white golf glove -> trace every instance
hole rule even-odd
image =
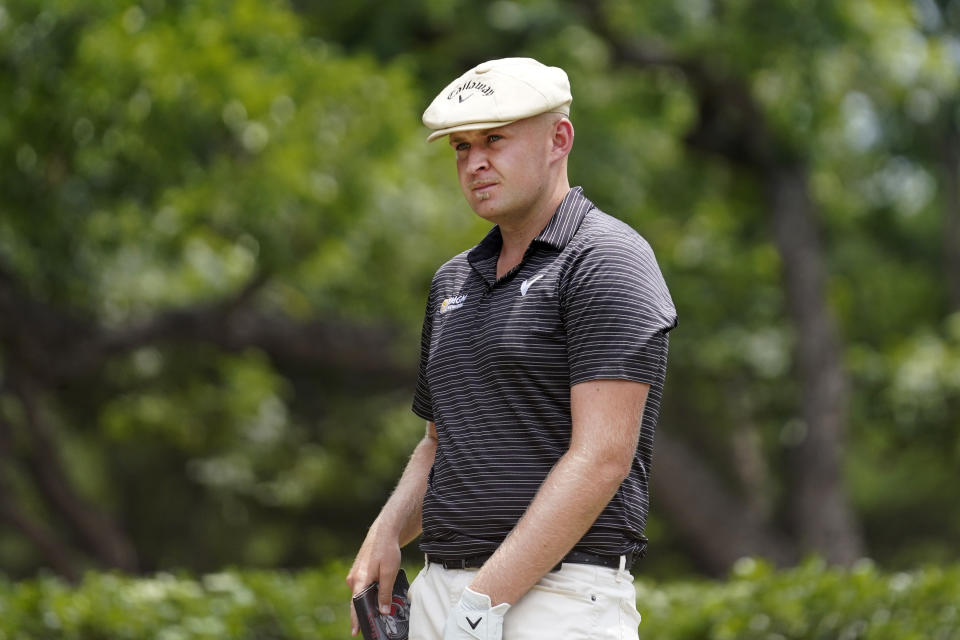
[[[466,588],[457,604],[451,611],[447,619],[444,632],[443,640],[501,640],[502,634],[503,618],[510,606],[508,603],[502,603],[492,608],[490,596]]]

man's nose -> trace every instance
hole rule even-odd
[[[468,152],[467,163],[468,172],[474,173],[485,170],[489,168],[489,157],[486,151],[482,149],[474,147],[471,147]]]

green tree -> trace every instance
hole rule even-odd
[[[654,246],[680,312],[655,455],[650,571],[704,570],[722,574],[740,555],[760,553],[787,564],[811,549],[839,563],[867,553],[890,565],[956,557],[960,519],[950,500],[960,445],[960,323],[957,308],[957,0],[815,2],[566,0],[294,3],[145,0],[140,4],[20,0],[0,5],[0,403],[0,520],[0,566],[16,574],[47,565],[69,575],[90,564],[148,569],[164,566],[289,565],[350,553],[423,428],[408,410],[423,302],[431,273],[447,257],[475,243],[485,231],[457,194],[449,149],[424,143],[418,115],[438,89],[476,61],[527,54],[568,69],[574,89],[572,177],[600,207],[634,225]]]
[[[376,51],[384,60],[417,59],[425,86],[438,86],[479,59],[530,54],[568,69],[574,85],[573,119],[581,135],[571,159],[572,173],[602,207],[634,224],[655,246],[680,310],[681,327],[672,339],[671,372],[657,444],[653,502],[669,523],[653,535],[685,540],[682,553],[718,573],[738,557],[758,550],[784,563],[813,550],[836,562],[849,562],[865,552],[905,560],[912,552],[901,542],[922,532],[924,553],[946,554],[958,534],[958,519],[941,503],[958,452],[955,318],[949,285],[956,277],[956,155],[950,152],[958,60],[953,30],[958,2],[818,2],[801,6],[785,2],[502,1],[485,5],[455,1],[406,4],[402,12],[371,12],[363,3],[328,13],[328,3],[305,5],[317,32],[338,40],[352,51]]]
[[[423,183],[438,172],[437,157],[423,154],[414,114],[421,99],[401,66],[384,67],[363,56],[343,57],[332,44],[304,37],[297,16],[278,5],[251,1],[131,4],[67,2],[9,2],[0,7],[0,147],[5,158],[0,193],[0,519],[13,526],[0,536],[0,563],[16,572],[42,563],[70,576],[91,563],[128,569],[176,565],[215,567],[227,562],[294,563],[348,550],[358,516],[380,501],[419,426],[407,411],[417,331],[430,270],[440,255],[423,238],[473,236],[473,220],[449,215],[453,191],[427,193]]]

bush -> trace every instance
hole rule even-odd
[[[960,567],[940,568],[930,567],[902,573],[886,574],[878,571],[872,562],[863,560],[850,570],[827,568],[821,561],[813,560],[791,570],[775,572],[767,564],[751,559],[742,559],[728,582],[670,583],[659,585],[637,581],[638,609],[644,617],[640,637],[676,640],[710,639],[715,640],[856,640],[960,640]]]
[[[71,586],[59,578],[47,577],[20,583],[0,582],[0,640],[229,640],[283,640],[349,637],[348,589],[345,584],[346,566],[334,563],[325,569],[291,573],[279,571],[233,571],[207,575],[200,578],[162,573],[150,578],[136,578],[110,574],[88,573],[79,585]]]
[[[322,569],[293,573],[277,571],[233,571],[197,577],[161,573],[148,579],[92,573],[74,587],[57,578],[45,577],[19,583],[0,580],[0,640],[202,640],[281,640],[349,637],[348,592],[344,582],[347,566],[339,562]],[[662,640],[701,639],[785,640],[789,639],[960,640],[960,567],[919,569],[908,573],[884,574],[867,561],[850,570],[831,569],[814,560],[789,571],[776,572],[764,563],[748,559],[740,562],[727,582],[677,582],[658,584],[642,580],[637,581],[638,607],[642,614],[641,637]]]

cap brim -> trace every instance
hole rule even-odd
[[[518,120],[510,120],[508,121],[484,122],[467,123],[445,128],[439,129],[430,134],[426,140],[427,142],[431,142],[448,134],[460,131],[479,130],[491,129],[511,124]]]

